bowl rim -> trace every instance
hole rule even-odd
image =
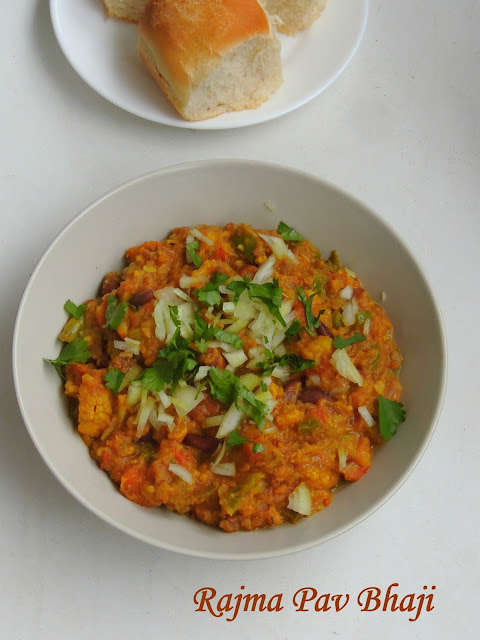
[[[431,441],[443,408],[447,383],[448,371],[447,360],[448,356],[446,334],[441,309],[434,290],[423,266],[391,223],[360,199],[330,181],[304,170],[281,164],[251,159],[218,158],[178,163],[148,172],[122,183],[91,202],[72,218],[56,235],[42,254],[28,280],[23,292],[16,316],[12,344],[12,371],[16,398],[24,424],[40,456],[61,485],[88,510],[110,525],[122,532],[160,549],[192,557],[219,560],[254,560],[285,556],[312,548],[335,538],[356,526],[374,513],[390,499],[407,480],[423,456]],[[410,461],[405,471],[393,486],[375,502],[355,518],[330,533],[319,536],[311,541],[270,551],[238,553],[202,551],[162,542],[150,536],[139,532],[126,525],[120,523],[104,513],[73,487],[69,483],[57,469],[45,452],[28,421],[20,387],[17,354],[22,313],[28,297],[30,289],[38,273],[57,244],[72,226],[103,202],[111,197],[144,181],[159,179],[168,174],[201,169],[214,169],[225,165],[263,168],[286,173],[316,182],[339,196],[348,200],[391,234],[399,244],[417,269],[430,295],[438,326],[441,345],[440,370],[438,396],[428,430],[418,450]]]

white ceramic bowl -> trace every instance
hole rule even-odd
[[[445,381],[445,349],[443,329],[435,299],[419,265],[391,227],[361,203],[335,187],[305,173],[279,166],[249,161],[223,160],[192,163],[164,169],[129,182],[91,205],[63,229],[42,257],[26,288],[18,313],[13,346],[13,365],[18,402],[31,437],[47,465],[67,489],[90,510],[124,532],[165,549],[202,557],[240,559],[276,556],[304,549],[334,537],[365,518],[395,492],[415,466],[430,440],[440,408]],[[173,227],[207,223],[222,225],[230,221],[243,221],[262,228],[276,228],[279,220],[287,221],[325,253],[336,247],[345,263],[357,272],[367,290],[374,296],[385,290],[388,295],[385,307],[395,327],[397,341],[405,358],[401,373],[407,417],[395,436],[376,451],[371,469],[358,483],[346,485],[337,491],[330,508],[298,523],[265,530],[227,534],[163,509],[145,509],[123,498],[90,458],[87,449],[71,425],[57,374],[43,359],[57,356],[61,345],[56,338],[64,320],[63,305],[68,298],[78,302],[93,296],[104,273],[120,268],[125,249],[149,239],[163,239]],[[266,200],[276,205],[274,214],[265,205]]]

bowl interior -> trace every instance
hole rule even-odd
[[[28,284],[18,314],[14,342],[14,373],[18,400],[26,424],[41,455],[60,481],[86,506],[112,524],[138,538],[167,549],[204,557],[247,558],[274,556],[306,548],[342,532],[368,515],[397,489],[419,459],[432,433],[443,393],[445,373],[444,336],[436,303],[422,271],[401,240],[382,220],[354,198],[312,176],[288,168],[249,161],[208,161],[164,169],[133,181],[100,199],[75,218],[57,237],[39,263]],[[359,482],[337,490],[331,507],[293,526],[285,525],[274,529],[229,535],[160,509],[144,509],[123,498],[89,457],[87,449],[72,427],[55,370],[43,359],[58,356],[60,345],[57,336],[63,323],[62,307],[68,297],[78,304],[95,293],[104,273],[121,267],[124,250],[145,240],[163,239],[173,227],[206,223],[223,225],[231,221],[243,221],[261,228],[275,228],[283,219],[315,244],[325,255],[336,247],[343,261],[359,274],[366,289],[378,300],[383,290],[388,294],[384,304],[395,328],[397,341],[405,359],[401,374],[407,418],[394,438],[376,452],[370,472]],[[268,201],[277,208],[273,214],[264,203]]]

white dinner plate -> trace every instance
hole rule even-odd
[[[107,18],[101,0],[49,0],[54,30],[61,48],[72,66],[87,84],[106,99],[127,111],[149,120],[168,125],[196,129],[227,129],[257,124],[283,115],[301,106],[316,96],[335,80],[348,63],[357,49],[366,25],[369,0],[329,0],[322,16],[307,30],[293,37],[281,36],[284,82],[280,90],[258,109],[225,114],[209,120],[197,122],[185,122],[167,101],[137,55],[135,25]]]

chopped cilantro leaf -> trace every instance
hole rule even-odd
[[[253,453],[255,454],[260,453],[264,451],[264,446],[260,443],[257,442],[253,444],[252,449]]]
[[[91,357],[87,341],[83,338],[77,338],[65,345],[57,359],[53,360],[50,359],[46,360],[52,364],[61,378],[64,379],[61,367],[67,364],[76,362],[77,363],[86,363]]]
[[[258,366],[263,375],[271,375],[276,366],[283,367],[288,366],[292,369],[292,373],[299,373],[307,369],[315,366],[316,362],[313,360],[307,360],[295,353],[285,353],[284,355],[280,356],[268,350],[265,350],[266,360],[258,363]]]
[[[207,342],[204,338],[195,341],[194,343],[200,353],[203,354],[205,353],[208,347]]]
[[[241,339],[235,334],[218,328],[214,328],[213,333],[214,337],[219,341],[229,343],[237,349],[241,349],[243,347],[243,343]]]
[[[118,369],[114,368],[110,368],[107,372],[104,377],[105,386],[112,391],[117,394],[124,378],[125,374]]]
[[[78,320],[82,317],[87,306],[88,305],[84,304],[78,306],[73,303],[69,298],[64,305],[65,311],[71,316]]]
[[[312,294],[308,299],[305,292],[302,287],[297,287],[297,298],[301,301],[304,306],[307,324],[306,329],[310,335],[314,336],[315,329],[319,327],[321,323],[319,319],[324,312],[322,309],[317,316],[313,313],[312,306],[313,300],[317,293]]]
[[[216,272],[212,277],[212,279],[204,287],[197,290],[198,300],[208,306],[218,306],[221,302],[221,297],[218,289],[220,285],[224,283],[228,280],[228,276],[220,272]]]
[[[247,443],[252,442],[248,439],[241,436],[236,430],[234,431],[233,431],[228,434],[226,442],[227,442],[227,446],[232,447],[237,446],[244,443]]]
[[[237,302],[240,296],[248,287],[250,282],[249,278],[245,276],[242,280],[234,280],[228,284],[226,288],[234,292],[234,302]]]
[[[299,335],[302,329],[300,321],[297,319],[295,319],[285,332],[285,335],[286,339],[290,339],[296,341],[300,340],[299,339]]]
[[[199,248],[199,242],[196,240],[186,244],[186,249],[194,265],[197,269],[201,266],[202,262],[201,258],[196,252]]]
[[[106,321],[103,327],[109,327],[116,330],[122,322],[126,314],[127,306],[126,302],[119,302],[114,294],[107,297],[107,308],[105,312],[105,319]]]
[[[169,306],[169,310],[170,316],[174,325],[178,328],[180,327],[179,313],[178,306]]]
[[[280,222],[277,228],[277,233],[279,233],[286,242],[298,242],[304,239],[300,234],[283,222]]]
[[[379,426],[380,432],[384,440],[388,440],[396,433],[398,425],[405,421],[406,414],[402,403],[388,399],[380,395],[378,396]]]
[[[225,404],[231,404],[235,402],[237,408],[254,421],[261,431],[265,422],[265,418],[268,412],[268,408],[266,404],[258,400],[252,392],[231,372],[227,370],[221,370],[213,366],[209,371],[209,383],[212,396]]]
[[[173,375],[172,368],[168,360],[162,359],[156,361],[152,367],[145,369],[140,379],[143,387],[148,390],[157,392],[163,390],[168,383],[172,381]]]
[[[212,396],[225,404],[230,404],[234,401],[236,393],[236,378],[233,373],[227,370],[221,370],[213,366],[209,371],[209,383]]]
[[[272,315],[285,327],[286,323],[280,312],[280,308],[282,301],[282,297],[283,293],[281,288],[278,285],[278,280],[274,278],[273,282],[267,282],[261,285],[250,283],[248,287],[249,296],[252,298],[258,298],[266,305]]]
[[[366,339],[364,335],[357,332],[355,332],[351,337],[347,338],[343,338],[339,336],[333,338],[332,343],[335,349],[342,349],[351,345],[355,343],[365,341]]]
[[[194,321],[193,336],[194,340],[198,340],[204,337],[204,335],[207,330],[207,324],[203,318],[198,310],[195,312]]]

